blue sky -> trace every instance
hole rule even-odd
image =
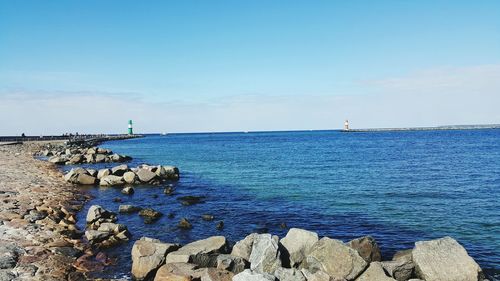
[[[134,119],[138,130],[145,132],[163,132],[316,129],[340,128],[347,117],[355,127],[425,126],[454,124],[500,123],[500,35],[500,1],[188,1],[0,1],[0,120],[11,120],[0,128],[0,134],[47,134],[71,131],[88,132],[120,132],[125,129],[127,120]]]

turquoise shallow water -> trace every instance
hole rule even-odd
[[[133,156],[132,165],[143,163],[177,165],[181,171],[181,179],[176,185],[177,195],[165,196],[161,187],[139,187],[131,198],[121,194],[119,189],[88,188],[95,198],[90,204],[100,204],[116,212],[119,204],[111,201],[115,197],[123,197],[125,202],[145,207],[150,206],[167,214],[174,213],[174,218],[163,217],[155,224],[147,225],[136,215],[119,215],[119,222],[127,224],[133,235],[131,243],[109,252],[118,259],[117,265],[109,268],[103,276],[127,276],[130,268],[129,251],[134,240],[144,236],[155,237],[167,242],[187,242],[213,235],[225,235],[234,242],[254,231],[267,231],[283,236],[287,232],[279,227],[282,222],[289,227],[300,227],[315,231],[322,235],[344,240],[370,234],[379,242],[384,257],[389,258],[395,251],[413,247],[414,241],[437,238],[448,235],[456,238],[492,277],[500,273],[500,129],[485,130],[346,133],[335,131],[198,134],[173,134],[105,143],[101,145],[116,152]],[[207,195],[206,203],[187,207],[180,204],[176,197],[182,195]],[[199,216],[209,212],[225,223],[224,231],[215,229],[215,222],[203,222]],[[193,223],[194,229],[186,231],[177,230],[175,226],[181,217],[188,217]],[[80,225],[84,220],[86,210],[80,213]]]

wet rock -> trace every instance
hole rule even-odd
[[[231,254],[232,255],[241,257],[248,261],[250,259],[250,255],[252,251],[252,247],[254,242],[258,235],[257,233],[252,233],[236,243],[233,247]]]
[[[101,223],[108,222],[115,222],[116,220],[116,214],[105,209],[98,205],[92,205],[89,209],[86,217],[86,221],[89,226],[95,225],[97,228]]]
[[[97,174],[97,179],[100,179],[107,176],[111,175],[111,170],[109,169],[100,169]]]
[[[128,195],[130,195],[134,194],[134,188],[130,186],[126,186],[128,187],[124,187],[121,191],[121,193]]]
[[[301,271],[294,268],[286,268],[280,267],[275,270],[274,275],[278,280],[283,281],[307,281]]]
[[[291,228],[286,235],[280,242],[286,250],[284,261],[285,265],[292,267],[300,267],[308,252],[315,243],[318,242],[318,237],[317,233],[301,229],[295,228]]]
[[[116,166],[111,169],[111,174],[113,175],[122,177],[129,169],[127,165],[125,164],[117,166]]]
[[[382,262],[382,266],[387,273],[388,275],[392,277],[398,281],[405,281],[411,278],[413,274],[414,269],[414,265],[412,261],[407,259],[399,259],[401,260],[392,261],[388,261]]]
[[[216,229],[221,230],[224,228],[224,222],[223,221],[219,221],[216,226]]]
[[[148,183],[154,180],[157,176],[155,173],[149,170],[145,169],[139,169],[136,173],[138,178],[141,182]]]
[[[203,220],[208,221],[213,221],[215,217],[212,215],[207,214],[203,214],[202,217]]]
[[[249,269],[247,269],[242,272],[234,276],[232,280],[235,281],[274,281],[275,279],[276,278],[272,275],[267,273],[261,273],[253,272]]]
[[[142,208],[131,205],[120,205],[119,208],[119,213],[132,213],[139,212],[141,209]]]
[[[132,256],[132,270],[131,270],[133,277],[137,280],[142,280],[148,278],[152,278],[159,267],[165,262],[165,258],[169,253],[178,249],[179,245],[175,244],[161,243],[159,240],[146,237],[142,237],[142,238],[134,243],[131,254]]]
[[[146,218],[150,220],[156,220],[160,218],[163,214],[162,213],[151,208],[146,208],[139,211],[139,215]]]
[[[183,281],[200,280],[201,274],[198,270],[198,266],[194,264],[186,263],[167,263],[159,268],[156,274],[154,281]]]
[[[169,195],[173,194],[174,190],[174,188],[170,186],[167,186],[163,191],[165,192],[163,193]]]
[[[366,236],[360,238],[354,239],[347,243],[348,246],[356,250],[361,257],[368,263],[375,261],[381,261],[381,255],[379,247],[375,240],[370,236]]]
[[[187,218],[182,218],[179,223],[178,226],[179,228],[184,229],[191,229],[192,227],[192,225]]]
[[[188,244],[184,246],[178,250],[167,255],[166,263],[180,262],[197,264],[201,267],[215,267],[217,264],[217,255],[227,253],[228,248],[228,244],[226,238],[222,236],[214,236],[206,239],[196,241]]]
[[[133,172],[129,171],[124,173],[123,178],[125,182],[131,184],[135,183],[136,179],[136,174]]]
[[[203,198],[204,200],[205,196],[183,196],[176,199],[179,200],[180,200],[182,204],[182,205],[187,206],[193,205],[195,204],[204,203]]]
[[[117,202],[118,203],[123,202],[123,199],[119,197],[115,197],[114,199],[113,197],[113,202]]]
[[[357,281],[396,281],[396,280],[387,276],[386,275],[382,266],[380,262],[371,262],[369,266],[356,280]]]
[[[352,280],[356,278],[368,265],[364,259],[359,255],[357,251],[347,246],[341,241],[324,237],[312,246],[306,258],[307,268],[314,273],[317,270],[322,270],[334,278]]]
[[[114,175],[107,175],[109,176],[105,176],[100,179],[100,186],[121,186],[125,184],[125,182],[122,177]]]
[[[280,252],[278,245],[278,237],[274,235],[274,237],[269,234],[258,234],[256,237],[252,246],[252,249],[249,260],[250,262],[250,269],[256,272],[273,274],[275,270],[279,267],[281,267]]]
[[[156,173],[160,178],[168,180],[178,180],[179,178],[179,170],[177,167],[171,166],[159,166],[156,171]]]
[[[244,259],[241,257],[235,256],[228,254],[222,254],[217,257],[217,268],[233,272],[233,273],[237,274],[243,271],[247,268],[249,267],[249,263]]]
[[[445,237],[440,239],[416,242],[415,247],[412,252],[412,258],[415,265],[415,272],[418,277],[427,281],[475,281],[483,279],[483,274],[481,269],[477,263],[469,256],[467,252],[457,241],[450,237]]]

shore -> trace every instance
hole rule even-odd
[[[73,265],[78,254],[84,247],[81,241],[77,238],[78,231],[75,226],[75,214],[82,206],[87,197],[72,185],[65,182],[62,177],[62,172],[58,170],[56,166],[47,162],[34,159],[32,154],[40,148],[46,142],[29,142],[22,144],[0,145],[0,152],[0,226],[0,280],[56,280],[85,280],[83,274],[76,271]]]

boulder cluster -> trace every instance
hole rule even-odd
[[[396,253],[391,261],[381,261],[380,250],[375,240],[369,236],[355,239],[347,243],[327,237],[320,238],[316,233],[301,229],[291,228],[284,238],[267,234],[252,233],[231,247],[224,236],[216,236],[193,242],[183,246],[176,244],[164,243],[155,239],[144,237],[134,243],[132,250],[132,277],[136,280],[149,280],[160,281],[164,280],[241,281],[341,281],[416,281],[420,280],[431,281],[473,281],[484,280],[482,270],[457,241],[449,237],[428,241],[416,242],[414,248]]]
[[[125,225],[116,223],[117,219],[116,214],[105,209],[98,205],[92,205],[89,209],[86,219],[87,229],[85,232],[85,236],[89,243],[99,248],[108,248],[116,245],[124,241],[128,241],[130,234],[126,226]]]
[[[179,179],[179,168],[172,166],[164,166],[160,165],[156,166],[152,166],[144,164],[134,168],[129,168],[127,164],[123,164],[109,169],[107,168],[98,170],[81,168],[74,168],[64,175],[65,181],[76,184],[89,185],[99,184],[101,186],[120,186],[136,184],[159,184],[165,181],[174,181]],[[123,193],[130,194],[134,192],[130,188]]]
[[[131,157],[114,153],[111,150],[98,147],[72,146],[51,146],[40,151],[37,155],[48,157],[49,162],[59,165],[74,165],[86,163],[98,163],[121,162],[125,162],[131,160]]]

